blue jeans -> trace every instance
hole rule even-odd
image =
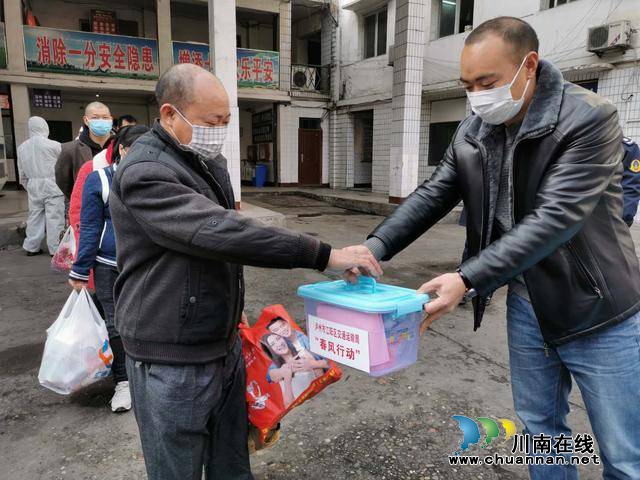
[[[556,436],[562,433],[570,437],[571,431],[566,419],[569,409],[568,397],[571,390],[573,377],[580,390],[600,452],[600,457],[604,468],[603,479],[640,479],[640,312],[622,322],[545,351],[543,338],[531,303],[511,291],[507,300],[508,337],[512,388],[516,414],[525,426],[524,433]],[[577,468],[573,466],[555,466],[540,465],[528,467],[531,480],[578,480]]]

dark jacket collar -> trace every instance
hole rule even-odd
[[[152,131],[167,145],[190,162],[195,162],[195,164],[199,164],[199,160],[204,160],[207,164],[209,160],[214,160],[222,164],[226,169],[226,159],[220,154],[213,158],[208,158],[196,153],[178,142],[160,123],[157,119],[152,127]]]
[[[97,143],[92,140],[89,134],[89,127],[85,125],[83,128],[78,140],[90,148],[94,157],[97,154],[105,148],[107,148],[112,139],[112,136],[107,140],[103,146],[101,146]]]
[[[156,120],[152,128],[152,132],[169,148],[177,155],[189,164],[196,172],[205,173],[205,170],[212,175],[222,190],[221,193],[224,197],[225,202],[233,209],[234,201],[234,196],[227,170],[225,157],[220,154],[211,160],[204,157],[183,146]]]
[[[162,126],[158,120],[156,120],[152,128],[153,133],[160,138],[160,140],[173,150],[178,154],[188,160],[193,161],[197,159],[197,155],[192,151],[188,149],[183,146]]]
[[[559,69],[549,61],[541,59],[538,66],[536,90],[523,120],[518,135],[520,137],[553,128],[557,124],[563,97],[564,87],[564,79]],[[492,125],[482,121],[479,116],[473,115],[466,133],[471,137],[481,141],[495,130],[503,125]]]

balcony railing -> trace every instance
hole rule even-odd
[[[300,64],[293,64],[291,67],[291,89],[304,92],[312,92],[326,94],[330,93],[330,66],[323,66]]]
[[[150,80],[158,78],[159,71],[158,62],[158,45],[155,39],[142,38],[40,27],[23,26],[27,70],[70,74],[93,75]]]

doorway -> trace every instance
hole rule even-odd
[[[353,113],[354,143],[354,187],[359,188],[371,189],[372,185],[373,140],[373,110],[367,110]]]
[[[322,181],[322,130],[320,127],[321,120],[310,118],[300,118],[299,122],[298,137],[298,185],[321,185]]]
[[[64,121],[48,120],[47,122],[50,131],[49,138],[58,142],[63,143],[73,140],[73,129],[71,121]]]
[[[447,122],[431,123],[429,129],[429,140],[428,163],[429,166],[437,166],[442,160],[459,124],[456,120],[451,122]]]

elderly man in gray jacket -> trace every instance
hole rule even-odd
[[[234,210],[235,201],[224,157],[220,154],[230,118],[229,99],[223,86],[213,74],[193,65],[183,64],[172,67],[160,78],[156,90],[161,120],[133,145],[117,170],[110,199],[112,220],[115,228],[120,275],[115,286],[117,327],[124,343],[135,414],[139,427],[149,479],[201,479],[203,470],[210,479],[252,479],[247,450],[247,416],[245,400],[245,373],[237,330],[243,311],[244,286],[242,265],[276,268],[344,269],[354,267],[374,276],[382,272],[373,256],[334,249],[310,236],[259,223],[240,215]]]

